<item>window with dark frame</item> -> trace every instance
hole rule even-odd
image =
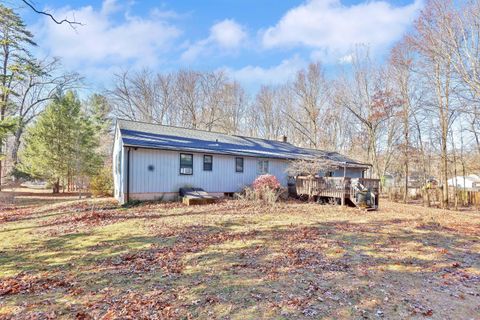
[[[203,160],[203,170],[206,171],[212,171],[213,165],[213,156],[211,155],[204,155]]]
[[[180,174],[183,175],[192,175],[193,173],[193,154],[187,154],[181,153],[180,156]]]
[[[235,171],[238,172],[243,172],[244,170],[244,158],[238,157],[236,157],[235,160]]]

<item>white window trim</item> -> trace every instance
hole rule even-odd
[[[269,172],[269,160],[262,159],[258,159],[257,162],[257,174],[261,175],[270,173]]]

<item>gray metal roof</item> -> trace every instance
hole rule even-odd
[[[140,122],[117,119],[117,125],[120,130],[122,140],[124,145],[127,146],[156,149],[185,151],[234,155],[284,159],[308,159],[323,158],[343,163],[347,162],[350,166],[361,167],[368,167],[369,165],[359,162],[338,153],[306,148],[297,147],[290,143],[286,142],[234,135],[230,135],[222,133]]]

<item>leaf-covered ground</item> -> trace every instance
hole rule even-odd
[[[132,208],[120,208],[111,200],[85,200],[6,207],[0,210],[0,318],[13,319],[170,319],[318,319],[322,318],[385,319],[425,318],[436,319],[480,319],[480,214],[473,212],[461,213],[382,202],[380,211],[367,213],[353,209],[292,202],[278,204],[274,209],[232,200],[213,205],[188,207],[178,203],[146,204]]]

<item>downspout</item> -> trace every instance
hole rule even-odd
[[[128,203],[130,199],[130,162],[130,154],[131,148],[129,147],[127,151],[127,173],[126,171],[127,178],[126,176],[127,183],[126,198],[126,202]]]
[[[342,192],[341,205],[344,206],[345,204],[345,200],[346,182],[346,170],[347,162],[344,162],[343,173],[343,188]]]

